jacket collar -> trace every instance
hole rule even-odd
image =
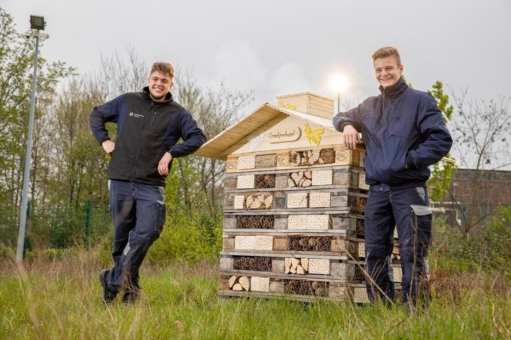
[[[173,101],[173,97],[171,93],[169,91],[166,96],[164,100],[165,101],[155,102],[154,103],[162,104],[166,104],[169,103]],[[142,92],[147,99],[151,100],[149,88],[148,86],[145,86],[142,91]]]
[[[397,83],[389,87],[385,88],[383,88],[380,84],[379,89],[381,93],[381,94],[387,97],[395,97],[403,92],[409,87],[401,76]]]

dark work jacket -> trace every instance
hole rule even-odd
[[[171,93],[168,93],[163,102],[154,102],[149,95],[149,90],[146,86],[142,92],[124,94],[102,105],[95,107],[90,116],[90,123],[91,129],[96,139],[101,145],[103,141],[110,139],[104,123],[113,122],[117,124],[117,138],[111,160],[108,169],[108,179],[130,181],[159,186],[165,186],[165,176],[158,174],[158,165],[165,152],[170,152],[173,158],[186,156],[194,152],[206,142],[206,137],[189,112],[173,100]],[[183,142],[176,144],[182,138]]]
[[[338,113],[333,120],[333,125],[341,133],[346,125],[352,125],[357,131],[361,132],[366,149],[366,153],[364,157],[364,165],[366,173],[366,185],[388,184],[394,189],[425,185],[431,174],[429,166],[439,161],[449,152],[452,145],[452,138],[443,120],[442,114],[438,108],[434,97],[427,93],[410,88],[401,78],[396,84],[385,89],[380,86],[381,94],[367,99],[355,108],[345,112]]]

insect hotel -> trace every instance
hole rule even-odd
[[[309,92],[277,97],[278,105],[264,104],[247,117],[222,132],[197,151],[197,155],[226,161],[226,174],[224,182],[223,229],[223,248],[220,255],[219,296],[256,297],[275,297],[279,296],[304,301],[320,298],[337,300],[349,298],[358,303],[368,302],[364,281],[364,223],[363,216],[368,190],[363,169],[364,146],[349,151],[344,145],[343,136],[332,125],[334,106],[333,100]]]

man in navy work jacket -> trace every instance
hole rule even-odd
[[[136,300],[140,294],[139,269],[149,248],[159,237],[165,223],[166,209],[164,201],[165,181],[171,167],[173,158],[186,156],[194,152],[206,142],[206,137],[189,112],[173,100],[170,90],[173,85],[174,68],[168,63],[156,62],[152,67],[147,85],[141,92],[124,94],[106,103],[94,108],[90,116],[90,126],[96,139],[111,158],[108,169],[110,204],[114,228],[114,240],[112,252],[115,266],[110,270],[101,270],[100,281],[103,287],[102,299],[106,303],[112,302],[120,290],[124,290],[122,302],[131,302]],[[113,122],[117,124],[117,139],[115,143],[110,139],[105,122]],[[182,143],[176,144],[182,138]]]
[[[346,112],[340,112],[333,118],[333,124],[337,130],[343,133],[345,146],[355,150],[361,131],[366,150],[364,165],[366,176],[366,182],[370,187],[365,212],[365,243],[367,272],[369,276],[366,280],[367,293],[372,304],[376,298],[394,300],[394,285],[390,277],[388,264],[393,247],[393,233],[396,225],[398,230],[402,272],[403,303],[415,309],[421,288],[427,279],[427,250],[431,240],[432,213],[430,209],[426,184],[431,174],[429,166],[441,160],[451,149],[452,139],[434,98],[427,93],[410,88],[401,77],[403,69],[398,51],[392,47],[383,47],[372,54],[374,70],[381,94],[367,99],[356,107]]]

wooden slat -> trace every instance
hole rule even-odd
[[[239,251],[223,251],[219,254],[222,256],[252,256],[275,257],[300,257],[320,259],[347,260],[346,261],[350,258],[345,255],[339,255],[339,253],[327,252],[315,252],[293,251],[262,251],[257,251],[241,250]]]

